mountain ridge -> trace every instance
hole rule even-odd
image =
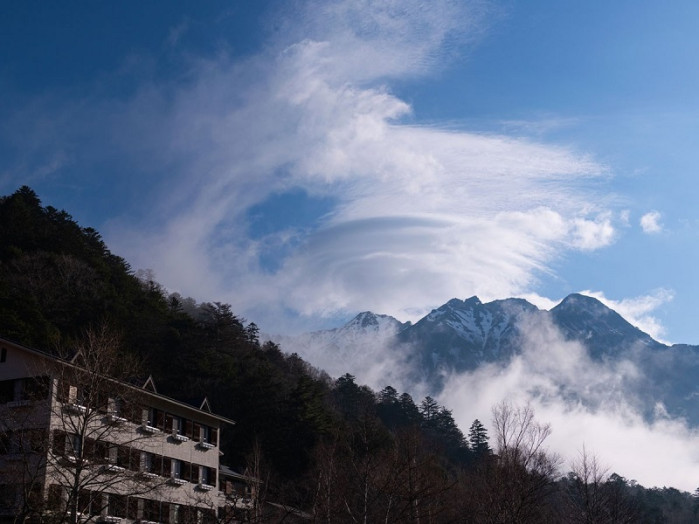
[[[408,383],[425,384],[429,394],[440,395],[447,378],[456,374],[473,372],[485,365],[505,366],[522,353],[528,336],[545,326],[554,326],[564,341],[580,344],[593,363],[609,367],[624,361],[630,362],[640,375],[627,380],[637,388],[632,395],[640,398],[647,416],[652,417],[660,402],[672,416],[686,417],[693,425],[699,426],[699,407],[694,400],[699,397],[696,378],[699,374],[699,347],[685,344],[668,345],[657,341],[597,299],[580,293],[572,293],[551,309],[544,311],[522,298],[506,298],[484,303],[475,295],[466,299],[452,298],[414,323],[402,323],[393,317],[364,311],[339,328],[304,335],[294,341],[284,340],[282,344],[294,346],[297,342],[312,347],[319,365],[331,373],[336,362],[344,369],[356,369],[359,376],[390,367],[383,364],[392,359]]]

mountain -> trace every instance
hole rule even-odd
[[[397,382],[423,384],[429,393],[436,395],[442,390],[446,378],[455,373],[472,372],[487,364],[505,367],[538,337],[551,345],[550,339],[541,338],[542,330],[555,329],[563,341],[579,343],[591,361],[605,369],[620,368],[619,385],[609,384],[610,391],[620,387],[649,419],[660,413],[684,417],[699,427],[699,346],[679,345],[669,346],[655,340],[595,298],[579,294],[571,294],[549,311],[541,310],[525,300],[512,298],[483,303],[476,297],[450,300],[415,323],[403,324],[391,317],[367,312],[362,313],[340,328],[312,333],[279,342],[285,347],[303,347],[304,356],[332,374],[336,369],[355,372],[362,380],[378,379],[388,383]],[[528,349],[530,358],[546,358],[545,348]],[[575,397],[584,404],[587,399]]]
[[[294,336],[271,336],[272,341],[287,351],[291,351],[301,354],[315,366],[337,377],[350,370],[358,376],[365,376],[382,365],[384,361],[393,361],[392,357],[382,350],[391,347],[399,333],[410,326],[410,322],[402,323],[392,316],[375,314],[369,311],[360,313],[343,326],[335,329],[317,331]]]
[[[418,364],[421,370],[433,375],[439,375],[441,371],[452,370],[461,371],[475,368],[482,363],[495,361],[512,356],[520,337],[519,322],[525,316],[539,311],[536,307],[522,299],[512,299],[500,300],[484,304],[475,296],[465,300],[453,299],[439,308],[432,311],[414,325],[405,327],[397,336],[397,343],[416,348],[412,360]]]
[[[554,322],[566,335],[569,340],[576,340],[583,341],[595,358],[608,353],[628,350],[634,347],[645,347],[652,350],[658,350],[668,347],[656,341],[650,336],[628,322],[615,311],[607,307],[595,298],[579,294],[571,294],[549,312]]]

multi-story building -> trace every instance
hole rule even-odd
[[[226,497],[225,482],[219,484],[221,428],[234,422],[212,412],[206,400],[195,406],[158,394],[151,377],[139,384],[105,375],[106,366],[99,358],[90,360],[79,354],[68,361],[43,352],[0,339],[0,522],[21,518],[75,522],[122,522],[203,523],[215,521],[220,514],[232,514],[230,495]],[[250,500],[241,498],[239,505],[244,508],[250,505]]]

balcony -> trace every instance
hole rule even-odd
[[[105,515],[98,517],[97,522],[100,523],[116,524],[122,521],[120,517]]]
[[[142,477],[146,479],[151,480],[158,478],[159,476],[158,474],[153,472],[147,471],[142,471],[138,474]]]
[[[67,454],[62,456],[61,459],[65,462],[69,464],[76,465],[79,461],[80,463],[80,458],[74,455]]]
[[[106,419],[107,423],[118,425],[116,424],[122,424],[128,421],[127,420],[127,419],[123,417],[118,416],[116,413],[109,413],[106,415]]]
[[[177,432],[173,432],[171,435],[171,438],[178,443],[180,443],[189,441],[188,437]]]
[[[81,404],[73,402],[65,405],[64,406],[65,411],[70,412],[68,413],[78,414],[78,415],[86,413],[87,409],[87,407]]]
[[[214,489],[216,487],[215,486],[208,484],[202,482],[197,485],[198,489],[202,491],[210,491]]]
[[[204,441],[200,441],[198,444],[199,447],[204,450],[207,450],[215,448],[215,445],[209,442]]]
[[[103,470],[106,472],[111,473],[123,473],[125,470],[125,468],[117,465],[115,464],[108,464],[103,466]]]
[[[177,477],[171,477],[168,481],[169,483],[177,486],[181,486],[186,484],[189,482],[185,479],[184,479]]]
[[[145,423],[140,426],[140,430],[144,433],[153,434],[159,433],[161,431],[156,427],[152,426],[147,423]]]

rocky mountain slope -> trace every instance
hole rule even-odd
[[[486,364],[505,366],[518,355],[537,332],[543,329],[556,329],[563,340],[581,344],[591,361],[610,366],[626,360],[634,369],[633,390],[627,391],[650,417],[659,411],[687,418],[694,426],[699,426],[699,347],[686,345],[667,346],[655,340],[596,299],[573,293],[549,311],[541,310],[525,300],[512,298],[483,303],[475,296],[465,300],[453,299],[431,312],[414,324],[404,324],[389,316],[363,312],[341,328],[313,333],[282,341],[282,346],[296,348],[317,365],[332,373],[335,368],[355,372],[361,379],[370,380],[372,374],[383,373],[387,384],[399,374],[409,382],[426,384],[428,392],[439,394],[446,378],[456,373],[471,372]]]

